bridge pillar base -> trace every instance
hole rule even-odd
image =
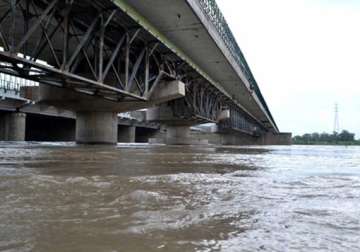
[[[203,139],[195,138],[190,136],[190,126],[167,126],[167,129],[165,143],[169,145],[207,145],[208,143],[207,139]]]
[[[2,115],[0,115],[0,140],[7,141],[25,141],[26,119],[26,113],[10,112]]]
[[[85,112],[77,112],[76,123],[76,142],[80,144],[116,144],[117,142],[118,122],[117,113],[111,112],[92,112],[87,111]]]
[[[290,133],[274,133],[268,132],[262,136],[260,140],[262,145],[291,145],[292,143],[292,134]]]
[[[118,131],[118,142],[123,143],[133,143],[135,142],[136,132],[136,127],[134,126],[119,126]]]

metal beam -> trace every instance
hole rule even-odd
[[[58,0],[53,0],[44,11],[41,15],[36,21],[33,26],[29,29],[22,39],[16,47],[14,51],[17,52],[19,52],[22,47],[26,42],[33,34],[40,25],[41,23],[46,17],[49,13],[55,6],[57,4]]]

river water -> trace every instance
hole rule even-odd
[[[119,145],[115,147],[94,146],[89,147],[60,143],[0,143],[0,251],[104,251],[108,252],[123,251],[296,251],[360,251],[360,147],[305,146],[253,147],[173,147],[142,145]]]

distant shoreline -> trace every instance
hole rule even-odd
[[[359,146],[360,144],[360,139],[355,139],[355,134],[350,132],[346,130],[342,130],[342,133],[334,132],[331,134],[325,133],[327,132],[319,133],[316,132],[312,133],[308,133],[301,136],[296,136],[292,138],[292,142],[293,144],[304,145],[324,145],[345,146]]]
[[[348,142],[336,142],[331,143],[317,142],[307,142],[309,143],[299,142],[293,141],[292,144],[295,145],[316,145],[333,146],[360,146],[360,141]]]

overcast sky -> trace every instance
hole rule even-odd
[[[297,135],[309,132],[332,132],[334,123],[334,104],[339,103],[339,115],[340,129],[346,129],[357,134],[360,139],[360,0],[222,0],[216,0],[219,5],[243,52],[257,81],[277,124],[281,131],[290,131]]]

